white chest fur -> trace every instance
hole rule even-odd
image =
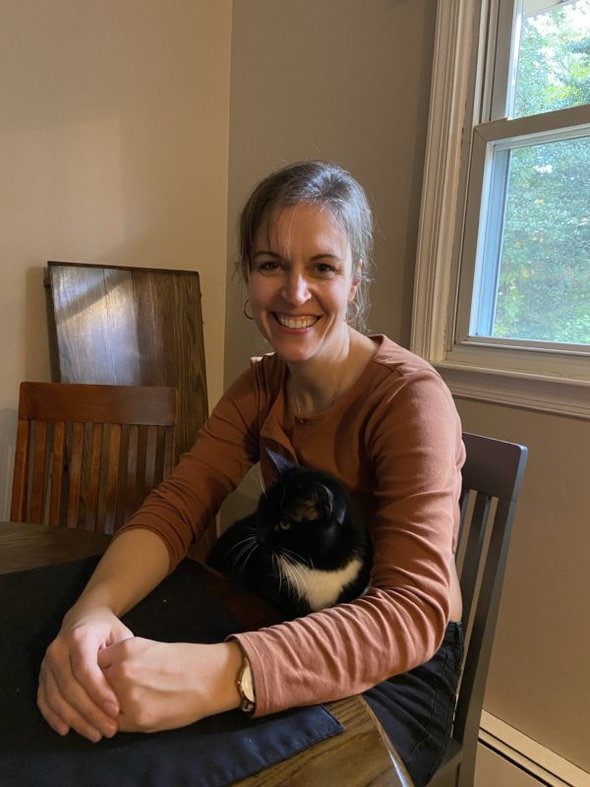
[[[344,568],[334,571],[323,571],[314,569],[301,565],[295,565],[283,557],[279,557],[278,561],[280,570],[283,576],[298,597],[306,600],[312,610],[316,611],[334,604],[340,594],[341,590],[357,576],[362,564],[360,558],[354,558]]]

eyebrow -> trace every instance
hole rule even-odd
[[[329,258],[330,259],[339,260],[343,259],[339,255],[333,254],[329,252],[321,253],[315,255],[310,258],[311,261],[317,261],[317,260]],[[282,259],[282,255],[278,252],[267,250],[259,250],[253,255],[253,259],[259,256],[264,256],[264,255]]]
[[[281,256],[279,253],[268,250],[259,250],[253,254],[253,259],[254,259],[259,256],[264,255],[276,257],[280,257]]]

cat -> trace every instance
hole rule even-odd
[[[297,465],[269,449],[268,453],[278,472],[276,479],[260,497],[255,511],[232,525],[222,534],[211,550],[208,561],[210,566],[245,585],[267,599],[288,616],[296,617],[357,598],[366,590],[369,580],[372,552],[367,530],[353,522],[349,497],[341,483],[327,472]]]

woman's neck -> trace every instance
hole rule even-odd
[[[355,383],[376,348],[369,338],[350,328],[337,353],[328,359],[313,359],[301,364],[289,364],[289,374],[287,384],[289,403],[294,415],[301,417],[309,416],[328,408]]]

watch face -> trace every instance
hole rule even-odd
[[[243,698],[254,704],[255,699],[253,684],[252,673],[249,662],[245,659],[243,668],[240,675],[239,682],[239,688]]]
[[[248,659],[244,655],[243,664],[236,682],[237,688],[241,699],[240,708],[244,713],[251,714],[255,709],[255,699],[252,674],[251,668]]]

